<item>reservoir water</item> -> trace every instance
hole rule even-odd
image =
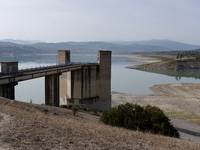
[[[153,73],[152,72],[148,72],[124,68],[127,66],[132,66],[140,63],[127,62],[125,57],[112,57],[112,64],[111,91],[139,94],[153,94],[149,89],[150,86],[157,84],[183,83],[200,83],[200,70],[190,71],[168,72],[161,71],[159,73],[158,71]],[[17,83],[19,84],[15,88],[15,99],[26,102],[30,102],[31,99],[33,103],[40,104],[45,103],[44,82],[44,77],[30,80]],[[19,61],[19,69],[29,68],[42,66],[55,65],[57,61],[57,55],[41,55],[39,56],[30,57],[26,56],[20,57],[0,58],[0,61]],[[82,55],[71,55],[71,62],[97,62],[97,55],[92,55],[88,56]]]

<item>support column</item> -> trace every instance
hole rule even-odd
[[[99,110],[107,110],[111,108],[111,51],[100,51],[98,52],[99,66],[99,71],[97,72],[99,79],[97,94],[99,97],[99,101],[100,101],[97,106],[95,106],[93,107]]]
[[[19,83],[12,83],[10,84],[1,85],[0,88],[0,96],[10,99],[14,100],[15,98],[15,86]]]
[[[61,74],[57,74],[53,75],[45,76],[45,103],[46,105],[50,105],[59,107],[59,75]]]
[[[58,50],[58,65],[70,63],[70,50]]]
[[[71,76],[72,72],[70,71],[62,73],[62,75],[60,75],[60,96],[62,99],[62,105],[66,105],[67,103],[67,99],[71,98],[72,97],[71,82]],[[59,65],[66,64],[70,64],[70,50],[58,50],[58,63]]]

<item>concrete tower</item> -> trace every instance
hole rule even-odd
[[[98,54],[99,60],[99,64],[97,64],[93,66],[88,66],[86,65],[80,69],[75,70],[64,73],[60,76],[60,96],[62,99],[62,105],[69,104],[75,104],[84,106],[89,107],[93,107],[94,109],[102,111],[111,108],[111,51],[99,51]],[[70,62],[70,51],[60,51],[62,50],[58,51],[58,64],[64,64]]]

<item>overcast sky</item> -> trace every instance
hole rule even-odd
[[[26,40],[39,40],[47,42],[87,41],[133,41],[157,39],[168,39],[186,43],[200,45],[200,0],[0,0],[0,39],[9,39],[7,38]]]

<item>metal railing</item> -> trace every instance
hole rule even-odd
[[[69,67],[74,67],[84,65],[98,65],[98,63],[91,63],[75,62],[70,62],[70,63],[58,65],[43,66],[31,68],[21,69],[17,71],[19,72],[13,73],[4,74],[0,73],[0,78],[5,77],[15,76],[22,75],[25,73],[30,73],[40,71],[48,70],[53,69],[57,69]]]

